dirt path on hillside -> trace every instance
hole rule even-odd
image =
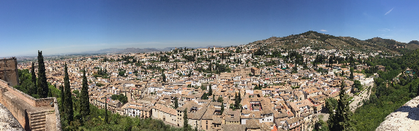
[[[361,101],[365,100],[369,99],[369,98],[371,94],[371,90],[373,87],[374,83],[373,82],[369,84],[364,87],[364,88],[368,88],[368,90],[366,90],[362,91],[359,95],[355,96],[352,97],[354,97],[353,101],[350,105],[350,108],[352,112],[356,112],[354,111],[359,107],[363,105],[363,102]]]

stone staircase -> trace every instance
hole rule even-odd
[[[48,111],[38,111],[40,112],[35,112],[29,113],[30,117],[29,116],[30,120],[30,126],[32,131],[46,131],[46,112]]]

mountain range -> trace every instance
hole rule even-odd
[[[354,50],[368,52],[374,52],[381,51],[391,53],[399,53],[404,50],[413,50],[419,48],[419,41],[415,40],[411,41],[408,43],[399,42],[395,40],[391,39],[386,39],[378,37],[370,38],[372,39],[362,40],[351,37],[335,36],[327,34],[320,33],[315,31],[309,31],[299,34],[282,37],[271,37],[267,39],[262,40],[258,40],[250,43],[248,45],[259,46],[263,46],[271,48],[295,49],[309,46],[314,49],[333,49]],[[95,54],[118,53],[143,53],[152,52],[169,51],[177,47],[167,47],[165,48],[127,48],[123,49],[119,48],[113,48],[103,49],[95,51],[90,51],[78,53],[76,54]],[[200,47],[187,47],[190,48],[202,48],[215,47],[213,46],[204,46]],[[224,47],[222,46],[214,46],[217,47]]]
[[[314,31],[308,31],[303,33],[295,35],[292,35],[284,37],[271,37],[267,39],[255,41],[248,44],[256,46],[265,46],[269,48],[274,48],[295,49],[309,46],[314,49],[342,49],[347,50],[347,49],[360,51],[371,52],[382,51],[390,53],[399,53],[405,49],[412,50],[419,48],[419,43],[416,39],[408,43],[399,42],[395,40],[389,39],[385,39],[377,37],[365,40],[361,40],[356,38],[350,37],[335,36],[316,32]]]
[[[164,47],[166,48],[163,48],[131,48],[127,48],[123,49],[119,48],[111,48],[103,49],[95,51],[91,51],[79,53],[77,54],[98,54],[115,53],[141,53],[156,52],[165,51],[169,51],[177,47]],[[215,47],[213,46],[205,46],[201,47],[186,47],[189,48],[202,48]],[[222,46],[214,46],[217,47],[224,47]],[[178,47],[179,48],[184,48],[182,47]]]
[[[419,48],[419,40],[413,40],[407,43],[399,42],[395,40],[391,39],[386,39],[378,37],[370,38],[372,39],[362,40],[351,37],[335,36],[327,34],[320,33],[315,31],[308,31],[303,33],[299,34],[282,37],[271,37],[263,40],[259,40],[252,42],[246,45],[265,47],[271,48],[296,49],[309,46],[313,49],[335,49],[354,50],[368,52],[374,52],[381,51],[391,53],[401,53],[405,50],[414,50]],[[56,54],[50,56],[69,55],[94,54],[121,53],[143,53],[152,52],[169,51],[177,47],[167,47],[165,48],[124,48],[126,49],[118,48],[114,48],[102,49],[95,51],[89,51],[76,53]],[[212,44],[211,46],[191,47],[187,48],[202,48],[215,47]],[[19,56],[18,58],[22,57],[23,58],[31,58],[35,56]],[[228,46],[215,46],[216,47],[230,47]]]

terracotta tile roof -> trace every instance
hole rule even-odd
[[[153,107],[151,107],[157,110],[159,110],[166,113],[173,115],[177,115],[177,113],[175,109],[171,108],[165,106],[160,104],[157,104]]]
[[[222,124],[224,125],[221,125],[221,129],[224,131],[244,131],[246,126],[247,125],[240,125],[242,124],[237,125],[233,124],[229,125]]]
[[[246,121],[246,128],[255,129],[259,129],[260,127],[260,125],[259,120],[255,119],[250,119]]]

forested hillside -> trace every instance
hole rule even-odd
[[[308,31],[303,33],[284,37],[271,37],[267,39],[257,41],[250,43],[251,45],[262,46],[266,46],[270,48],[296,49],[303,47],[307,47],[308,46],[314,49],[330,49],[351,50],[367,52],[375,52],[380,51],[392,54],[399,53],[405,49],[412,50],[419,48],[416,44],[411,42],[409,43],[404,43],[389,39],[385,39],[377,37],[371,39],[365,40],[360,40],[356,38],[350,37],[335,36],[327,34],[320,33],[313,31]],[[410,48],[404,48],[408,46]]]
[[[414,51],[410,52],[401,57],[392,58],[384,59],[375,58],[371,60],[368,64],[375,65],[384,65],[386,68],[386,72],[378,71],[379,77],[375,78],[376,88],[372,88],[372,93],[368,101],[364,101],[364,105],[356,110],[353,119],[356,123],[355,124],[357,130],[361,130],[365,131],[370,130],[375,130],[383,121],[386,116],[400,107],[405,103],[414,97],[419,95],[419,91],[418,87],[419,81],[418,77],[419,65],[419,49]],[[376,72],[376,69],[372,68],[372,69],[364,71],[370,73]],[[412,70],[405,71],[409,69]]]

